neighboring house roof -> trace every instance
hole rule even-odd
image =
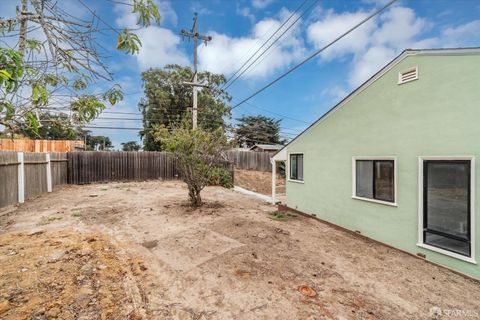
[[[355,96],[361,92],[386,73],[393,67],[408,56],[419,55],[455,55],[476,54],[480,54],[480,47],[473,47],[469,48],[456,48],[434,49],[406,49],[399,55],[382,68],[370,78],[358,87],[342,100],[313,123],[276,153],[273,157],[274,159],[280,152],[293,143],[300,137],[309,131],[324,120],[330,115],[348,102]]]
[[[282,149],[284,146],[285,145],[275,144],[271,144],[273,145],[267,144],[256,144],[249,149],[252,150],[256,148],[260,148],[264,150],[270,150],[274,151]]]

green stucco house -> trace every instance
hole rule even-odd
[[[476,207],[480,208],[480,161],[475,160],[480,157],[480,48],[430,50],[406,50],[323,116],[274,156],[273,161],[287,161],[286,205],[289,207],[387,244],[475,278],[480,278],[480,267],[477,260],[480,256],[480,222]]]

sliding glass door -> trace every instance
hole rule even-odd
[[[471,189],[470,184],[471,176],[471,164],[470,160],[425,160],[423,164],[423,243],[465,256],[471,257]]]

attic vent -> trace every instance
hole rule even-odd
[[[419,79],[418,78],[418,67],[415,67],[399,72],[398,80],[398,84],[402,84],[408,82]]]

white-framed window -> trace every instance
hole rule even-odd
[[[418,169],[419,175],[418,179],[419,197],[418,246],[462,260],[476,264],[475,255],[475,212],[474,208],[475,166],[475,160],[473,156],[420,156],[418,163]]]
[[[352,157],[352,198],[390,205],[396,206],[396,157]]]
[[[303,153],[292,153],[290,154],[289,155],[289,180],[303,182],[304,180],[304,157]]]
[[[413,81],[418,79],[418,66],[414,66],[416,67],[412,67],[405,70],[400,71],[398,75],[398,85],[403,84],[408,82]]]

